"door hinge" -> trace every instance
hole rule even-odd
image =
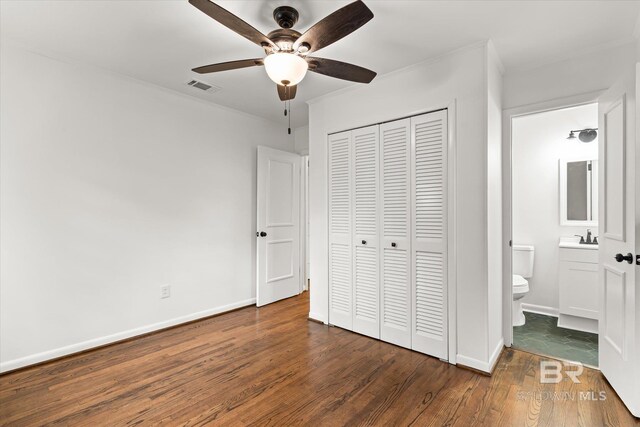
[[[592,164],[590,161],[587,166],[588,170],[588,171],[592,171]]]
[[[512,247],[512,240],[509,240],[509,247]]]

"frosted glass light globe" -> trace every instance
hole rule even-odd
[[[292,53],[275,53],[267,56],[264,60],[264,66],[269,77],[276,83],[283,86],[287,81],[286,85],[296,85],[305,77],[308,67],[307,62],[301,57]]]

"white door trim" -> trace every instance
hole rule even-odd
[[[448,308],[448,361],[452,364],[457,364],[457,267],[458,263],[457,248],[457,226],[456,222],[457,204],[457,155],[457,140],[456,127],[457,117],[456,100],[454,99],[447,106],[448,133],[447,174],[448,174],[447,181],[447,207],[448,211],[447,216],[447,226],[448,230],[447,243],[448,271],[447,300]]]
[[[512,285],[512,255],[510,243],[513,233],[512,226],[512,123],[513,119],[527,115],[573,107],[588,104],[596,103],[599,97],[605,89],[597,91],[536,103],[504,109],[502,119],[502,158],[503,180],[502,186],[503,202],[503,304],[503,333],[505,346],[511,347],[513,342],[512,307],[513,290]]]
[[[308,242],[307,243],[308,226],[307,222],[308,216],[308,155],[302,155],[300,162],[300,237],[300,292],[308,290],[307,285],[308,284],[307,253],[306,249]]]

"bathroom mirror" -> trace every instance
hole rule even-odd
[[[573,158],[575,159],[560,159],[560,219],[561,225],[570,226],[598,226],[598,163],[597,159]]]

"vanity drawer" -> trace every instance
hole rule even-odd
[[[559,248],[559,261],[590,263],[598,264],[598,249],[585,249]]]

